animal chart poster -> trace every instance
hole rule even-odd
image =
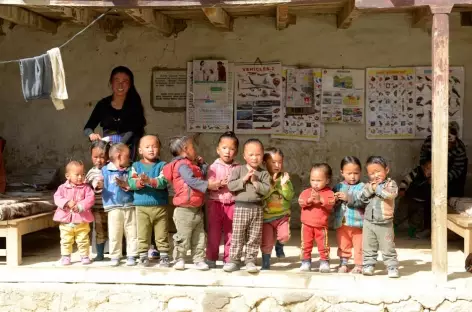
[[[415,137],[419,139],[423,139],[432,134],[432,71],[431,67],[416,67],[416,87],[415,110],[416,123],[415,126]],[[464,95],[464,86],[465,72],[463,67],[450,67],[449,76],[449,121],[455,121],[459,124],[461,133],[462,133]]]
[[[366,78],[367,91],[366,112],[366,135],[367,139],[415,139],[415,68],[368,68]]]
[[[186,115],[188,132],[216,132],[216,133],[233,129],[233,86],[232,65],[225,61],[202,61],[198,60],[193,62],[188,62],[187,75],[187,110]]]
[[[282,119],[283,114],[282,107],[282,67],[280,63],[267,63],[263,64],[235,64],[235,105],[234,114],[235,124],[234,129],[236,133],[265,134],[270,134],[281,133],[282,129]]]
[[[284,113],[282,134],[273,134],[271,138],[312,141],[319,141],[322,133],[321,114],[321,81],[322,73],[321,69],[300,69],[301,73],[296,73],[299,69],[284,67],[282,73],[283,89],[283,94],[286,94],[286,91],[296,80],[290,83],[288,78],[290,71],[294,77],[303,77],[303,81],[309,80],[312,84],[313,95],[308,94],[307,98],[313,98],[313,102],[312,105],[314,109],[311,114],[287,114],[286,111],[288,107],[288,100],[289,96],[285,97],[285,100],[282,105]],[[311,77],[306,78],[308,73]],[[306,107],[308,105],[304,104],[302,105]]]
[[[341,69],[323,69],[322,75],[322,100],[321,104],[322,112],[322,121],[333,123],[354,123],[359,124],[363,123],[364,117],[365,75],[365,70]]]

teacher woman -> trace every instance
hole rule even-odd
[[[96,105],[89,119],[84,128],[84,134],[92,141],[103,139],[101,135],[94,131],[99,124],[103,130],[103,137],[109,137],[112,143],[122,142],[130,146],[131,154],[131,160],[135,159],[135,150],[137,143],[144,133],[144,129],[146,125],[146,120],[144,115],[144,111],[140,96],[137,91],[134,84],[134,76],[130,69],[121,65],[112,70],[109,81],[113,94],[100,100]]]

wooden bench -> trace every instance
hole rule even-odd
[[[464,216],[457,214],[447,214],[447,228],[457,234],[464,238],[464,253],[466,256],[472,253],[472,218]]]
[[[55,227],[55,223],[53,220],[54,211],[11,220],[0,221],[0,237],[6,237],[6,249],[0,249],[0,256],[6,256],[7,265],[12,266],[19,266],[22,262],[22,235],[34,232],[51,227]]]

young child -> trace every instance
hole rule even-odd
[[[130,189],[134,191],[134,204],[136,208],[138,253],[140,258],[140,263],[144,266],[149,266],[148,250],[151,244],[151,239],[152,229],[154,229],[155,240],[160,254],[160,267],[168,267],[169,263],[168,250],[169,252],[167,213],[168,197],[167,182],[162,173],[162,169],[165,164],[165,162],[159,160],[161,144],[159,138],[153,135],[147,135],[142,137],[139,143],[139,153],[142,157],[141,161],[133,163],[131,174],[128,181]]]
[[[207,178],[221,181],[221,187],[217,190],[209,192],[209,198],[206,205],[208,225],[207,229],[208,233],[207,249],[206,250],[207,263],[210,268],[216,268],[216,263],[219,253],[219,248],[222,232],[224,239],[224,254],[223,259],[224,263],[229,262],[229,254],[232,236],[232,225],[234,209],[234,197],[227,187],[227,183],[232,170],[240,164],[233,160],[238,151],[239,141],[233,132],[229,131],[221,135],[219,139],[216,151],[219,156],[208,169]]]
[[[288,173],[283,171],[283,162],[284,156],[282,151],[277,148],[270,148],[265,150],[264,161],[266,168],[271,178],[271,186],[268,194],[264,197],[265,203],[265,207],[263,217],[263,230],[261,247],[262,257],[262,270],[269,270],[271,254],[273,248],[276,240],[283,246],[290,238],[290,219],[291,201],[294,195],[294,190]]]
[[[395,229],[407,220],[409,225],[408,232],[408,236],[411,238],[417,238],[417,234],[421,235],[420,231],[424,229],[429,231],[428,223],[430,224],[430,214],[424,213],[431,208],[431,156],[422,159],[419,166],[412,170],[401,182],[399,188],[399,201],[398,206],[395,212],[394,221],[394,227]],[[429,216],[429,220],[424,218],[425,216]]]
[[[96,247],[97,255],[94,259],[94,261],[104,261],[104,254],[105,244],[108,239],[108,230],[107,215],[103,208],[102,197],[101,195],[103,187],[102,167],[108,162],[109,143],[101,140],[91,142],[91,158],[94,167],[89,170],[85,178],[86,182],[93,188],[95,195],[95,203],[92,209],[96,236]]]
[[[235,193],[235,208],[233,218],[233,232],[230,253],[230,262],[226,263],[223,268],[225,272],[232,272],[240,269],[241,258],[243,249],[245,246],[245,255],[246,271],[250,273],[256,273],[259,271],[255,264],[258,252],[260,247],[262,235],[263,215],[263,198],[268,194],[270,187],[270,177],[267,171],[260,168],[263,160],[264,150],[262,143],[257,139],[250,139],[244,143],[244,157],[246,165],[237,167],[232,171],[231,176],[228,182],[228,189]]]
[[[128,146],[122,143],[118,143],[111,146],[109,153],[110,162],[102,168],[102,173],[104,180],[104,185],[102,193],[103,205],[105,210],[108,214],[109,243],[111,262],[111,266],[119,266],[122,255],[122,243],[124,234],[126,241],[127,265],[132,266],[136,265],[137,248],[136,231],[136,212],[133,203],[133,193],[129,191],[128,179],[130,170],[129,167],[130,155],[130,151]]]
[[[302,261],[300,271],[311,271],[311,255],[313,246],[315,240],[320,256],[320,264],[319,271],[322,273],[330,273],[329,258],[330,248],[328,242],[328,218],[332,211],[335,201],[334,193],[329,186],[332,175],[332,169],[327,163],[318,163],[312,166],[310,173],[310,187],[302,192],[299,197],[299,204],[301,208],[302,236],[302,253],[301,257]]]
[[[87,265],[91,263],[89,256],[90,241],[89,236],[90,228],[89,223],[93,222],[93,216],[91,209],[95,200],[95,194],[89,185],[85,183],[84,165],[80,162],[72,161],[66,165],[66,177],[67,181],[58,188],[54,195],[54,201],[58,208],[54,215],[53,220],[60,223],[61,251],[61,265],[71,265],[71,255],[74,242],[76,243],[81,257],[81,261],[83,265]]]
[[[366,184],[360,196],[361,201],[367,204],[364,217],[363,232],[363,274],[369,276],[373,275],[379,248],[382,253],[384,262],[387,266],[389,278],[399,278],[397,254],[395,249],[393,224],[395,199],[397,197],[398,189],[396,182],[388,177],[389,168],[385,159],[380,156],[372,156],[367,159],[366,167],[370,183]]]
[[[201,207],[204,201],[204,195],[207,190],[217,190],[221,183],[212,179],[205,181],[204,178],[207,165],[203,161],[201,157],[197,156],[192,139],[186,136],[175,138],[170,141],[170,152],[174,157],[172,161],[163,167],[163,173],[166,179],[172,184],[175,194],[173,201],[175,207],[173,218],[177,231],[173,236],[174,242],[174,258],[176,262],[173,269],[180,270],[185,270],[185,259],[188,249],[191,249],[194,263],[197,270],[208,270],[209,266],[205,262],[205,236],[203,216]]]
[[[355,265],[351,273],[358,274],[362,274],[362,231],[365,205],[358,199],[364,187],[364,183],[360,182],[361,166],[359,159],[353,156],[346,156],[341,162],[341,171],[344,181],[336,185],[333,190],[337,202],[335,208],[335,225],[338,248],[338,255],[340,258],[340,265],[338,269],[338,273],[346,273],[349,271],[348,266],[348,262],[352,255],[352,249],[354,249],[354,261]]]

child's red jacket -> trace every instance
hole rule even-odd
[[[335,203],[335,199],[333,191],[328,187],[326,187],[318,192],[320,196],[320,202],[308,204],[307,201],[309,197],[311,197],[312,188],[308,188],[301,193],[298,201],[301,208],[301,222],[306,225],[313,227],[328,227],[328,219],[333,209]]]

